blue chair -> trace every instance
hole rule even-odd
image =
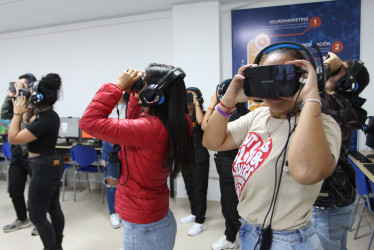
[[[3,141],[2,148],[3,156],[0,156],[0,163],[5,163],[5,164],[7,167],[6,173],[8,173],[9,165],[8,161],[10,161],[12,157],[11,148],[11,144],[10,146],[9,142],[5,141],[4,143]],[[2,168],[0,166],[0,170],[1,176],[5,178],[4,173]],[[7,175],[8,177],[8,174]]]
[[[66,173],[69,169],[73,168],[74,164],[64,164],[64,171],[61,179],[62,185],[62,201],[64,201],[64,193],[65,189],[66,177]]]
[[[358,167],[349,159],[349,161],[354,168],[356,173],[356,190],[357,188],[358,199],[357,203],[358,205],[361,199],[362,199],[364,203],[361,210],[359,219],[353,238],[354,240],[357,239],[357,235],[359,230],[362,219],[363,217],[371,230],[371,234],[369,244],[367,249],[370,250],[370,248],[374,234],[374,227],[370,225],[369,221],[365,215],[365,210],[369,210],[370,212],[374,214],[374,199],[369,197],[371,190],[374,190],[374,185]],[[371,186],[371,188],[370,189],[369,182]]]
[[[89,192],[91,192],[90,186],[90,182],[93,183],[100,183],[102,187],[102,203],[104,203],[104,181],[103,168],[99,164],[97,153],[95,149],[89,146],[83,145],[76,145],[71,148],[70,152],[74,167],[75,167],[74,176],[74,201],[76,201],[76,183],[86,182],[88,185]],[[100,174],[100,180],[90,180],[88,174]],[[80,180],[79,176],[79,172],[86,173],[87,180]]]

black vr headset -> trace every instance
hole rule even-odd
[[[232,80],[233,79],[227,79],[221,82],[221,83],[217,85],[216,91],[217,97],[217,103],[219,103],[221,99],[222,99],[228,88]]]
[[[244,80],[244,92],[247,96],[263,98],[273,98],[291,96],[295,94],[300,87],[301,84],[300,79],[302,74],[307,72],[298,69],[293,65],[268,65],[266,66],[262,66],[247,68],[244,72],[245,79]],[[298,43],[292,42],[279,42],[268,46],[259,52],[254,61],[254,64],[260,64],[263,55],[280,48],[289,48],[302,51],[309,59],[313,67],[317,72],[317,66],[316,61],[312,53],[304,46]],[[318,75],[318,85],[320,90],[324,89],[325,83],[324,70],[321,75]],[[312,45],[320,55],[320,52],[317,44],[313,42]]]
[[[334,89],[334,90],[338,92],[349,93],[353,93],[359,88],[359,84],[356,79],[362,68],[364,64],[362,61],[358,60],[354,60],[351,67],[350,66],[350,70],[346,76],[339,80]]]

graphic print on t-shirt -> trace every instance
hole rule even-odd
[[[259,135],[254,132],[250,132],[247,136],[243,142],[233,163],[233,176],[235,180],[235,187],[237,195],[239,198],[246,183],[251,176],[263,163],[270,153],[272,148],[272,140],[270,137],[264,144],[262,139]]]

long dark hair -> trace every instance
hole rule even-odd
[[[152,115],[159,117],[167,130],[169,138],[169,152],[165,163],[165,167],[171,166],[171,170],[170,174],[171,178],[175,178],[178,173],[182,170],[189,170],[194,164],[194,152],[192,132],[191,124],[187,117],[186,89],[184,81],[182,78],[177,78],[164,89],[163,91],[165,99],[164,103],[150,108],[149,113]],[[152,63],[145,71],[145,81],[147,85],[154,84],[163,76],[170,71],[173,67],[169,65]]]

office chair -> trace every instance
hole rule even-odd
[[[6,142],[3,142],[2,148],[3,156],[0,156],[0,163],[2,163],[4,162],[7,167],[6,169],[7,177],[8,175],[9,164],[8,161],[10,161],[12,157],[11,150],[11,144],[10,146],[9,142],[5,141]],[[2,167],[0,167],[0,172],[2,177],[5,179],[5,177],[4,172]]]
[[[361,210],[359,219],[353,238],[354,240],[357,239],[357,235],[359,230],[362,219],[363,217],[371,230],[371,234],[368,246],[368,248],[366,249],[370,250],[370,247],[373,239],[374,233],[374,225],[372,226],[365,215],[365,210],[369,210],[373,215],[374,213],[374,198],[369,197],[370,192],[374,189],[374,185],[358,167],[349,159],[349,161],[354,168],[356,173],[356,187],[358,196],[357,207],[361,199],[363,199],[364,203]],[[369,185],[370,182],[370,187]]]
[[[66,182],[66,173],[69,169],[73,168],[74,164],[64,164],[64,171],[61,179],[62,185],[62,201],[64,201],[64,194]]]
[[[88,185],[89,192],[91,192],[90,186],[90,182],[93,183],[100,183],[102,187],[102,203],[104,203],[104,188],[103,173],[102,166],[99,165],[99,163],[96,150],[90,146],[82,145],[76,145],[71,148],[70,152],[74,167],[75,167],[74,176],[74,201],[76,201],[76,185],[78,181],[79,185],[82,182],[86,182]],[[90,180],[88,174],[100,174],[100,180]],[[87,180],[80,180],[79,176],[79,172],[86,173]]]

